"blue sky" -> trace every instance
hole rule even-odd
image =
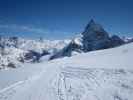
[[[91,18],[92,18],[97,22],[101,24],[109,33],[117,34],[127,36],[133,36],[133,19],[132,21],[133,15],[133,5],[132,7],[133,1],[131,0],[0,0],[0,34],[7,36],[11,35],[15,35],[23,37],[28,37],[35,38],[42,37],[52,39],[57,39],[73,37],[76,34],[81,32],[85,29],[84,28]]]

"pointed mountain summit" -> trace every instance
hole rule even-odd
[[[67,46],[56,54],[51,57],[51,59],[59,58],[61,57],[68,56],[68,57],[72,56],[73,52],[79,52],[77,53],[86,52],[97,50],[110,48],[118,46],[124,44],[124,41],[117,36],[116,35],[111,37],[109,35],[100,24],[97,24],[92,18],[90,21],[85,28],[85,29],[81,34],[81,35],[80,39],[77,40],[81,40],[80,41],[80,44],[76,42],[77,39],[75,37],[74,42],[72,39],[71,43],[67,44],[69,45]]]
[[[99,49],[104,48],[108,48],[108,43],[110,39],[109,40],[109,35],[108,34],[103,28],[100,24],[97,24],[93,19],[91,20],[90,21],[88,25],[87,25],[83,33],[82,32],[83,38],[82,36],[83,42],[83,47],[85,52]]]
[[[90,21],[85,28],[84,32],[81,34],[85,34],[89,32],[99,31],[100,32],[105,32],[105,31],[101,25],[97,23],[92,19]]]
[[[89,23],[87,25],[85,29],[87,30],[90,26],[94,26],[96,24],[94,20],[92,18]]]

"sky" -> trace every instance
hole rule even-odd
[[[133,5],[132,7],[133,1],[131,0],[0,0],[0,33],[1,35],[10,36],[18,36],[22,37],[35,38],[42,37],[48,39],[59,39],[70,38],[83,31],[85,27],[92,18],[98,23],[102,25],[105,29],[105,30],[111,34],[117,34],[123,36],[133,36],[133,27],[132,29],[133,23]]]

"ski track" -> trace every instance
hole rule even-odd
[[[28,84],[30,84],[38,79],[43,72],[44,74],[44,71],[42,71],[36,75],[34,75],[31,77],[24,79],[21,81],[19,81],[8,86],[0,90],[0,100],[11,100],[11,99],[14,95],[15,94],[19,91],[16,90],[20,90],[20,89]]]
[[[95,100],[132,100],[133,94],[133,88],[132,83],[133,85],[133,78],[132,76],[133,74],[131,70],[115,69],[106,69],[88,68],[90,69],[78,68],[69,67],[65,68],[62,74],[63,74],[65,81],[65,83],[63,83],[68,85],[63,87],[68,87],[64,89],[66,93],[62,92],[62,94],[66,94],[67,96],[65,99],[62,95],[63,100],[84,100],[88,99]]]
[[[131,70],[119,69],[115,69],[95,68],[88,68],[68,67],[61,67],[57,66],[48,66],[44,71],[30,79],[23,81],[18,82],[0,91],[0,100],[89,100],[132,100],[133,94],[133,85],[132,87],[133,81],[133,71]]]

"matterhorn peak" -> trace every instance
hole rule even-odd
[[[91,19],[87,25],[85,29],[87,29],[92,26],[96,25],[95,21],[92,19]]]
[[[91,19],[87,25],[85,29],[85,32],[88,31],[86,32],[91,31],[96,31],[103,32],[104,30],[102,26],[94,21],[94,19]]]

